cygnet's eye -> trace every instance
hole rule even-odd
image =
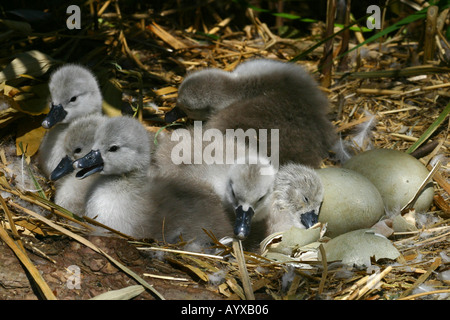
[[[107,150],[110,152],[116,152],[119,148],[119,146],[114,145],[112,146]]]
[[[73,96],[70,100],[70,102],[75,102],[77,100],[77,96]]]
[[[303,199],[305,203],[309,203],[309,199],[305,196],[304,195]]]
[[[77,154],[81,152],[81,148],[77,147],[79,148],[77,148],[74,150],[74,154]]]
[[[265,195],[261,196],[257,201],[257,203],[261,202],[265,197]]]

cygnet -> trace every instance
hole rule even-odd
[[[314,79],[299,65],[266,59],[245,61],[232,72],[227,72],[215,69],[207,69],[196,72],[186,77],[179,89],[177,107],[184,111],[187,115],[195,119],[208,119],[206,128],[216,128],[223,132],[229,129],[255,129],[259,135],[259,129],[269,130],[274,129],[279,129],[279,141],[273,141],[270,133],[267,140],[269,153],[273,144],[278,142],[280,164],[291,162],[301,163],[314,167],[318,167],[322,159],[327,156],[336,139],[336,135],[333,125],[327,118],[328,106],[328,101],[326,97],[319,89]]]
[[[102,96],[95,76],[86,68],[82,66],[74,64],[67,64],[54,71],[50,77],[49,87],[51,98],[51,107],[50,111],[42,123],[43,128],[49,129],[41,143],[39,151],[39,165],[44,174],[49,177],[52,171],[58,164],[61,158],[65,156],[64,143],[65,131],[67,130],[69,123],[78,118],[93,113],[101,113],[102,107]]]
[[[320,178],[314,169],[300,164],[288,164],[281,167],[278,171],[275,179],[274,188],[269,200],[269,204],[266,209],[270,211],[267,214],[267,231],[266,236],[276,232],[285,231],[293,227],[304,229],[308,229],[318,222],[319,211],[324,195],[323,187]]]
[[[55,203],[78,215],[82,215],[84,211],[86,196],[88,190],[97,177],[94,175],[82,180],[76,178],[74,174],[69,174],[73,172],[73,162],[87,154],[91,150],[94,143],[94,139],[95,133],[100,124],[106,120],[105,116],[98,114],[93,114],[74,120],[65,132],[64,147],[66,155],[52,172],[50,177],[55,183],[56,190],[55,197]]]
[[[195,180],[183,179],[176,175],[162,174],[148,169],[150,165],[150,146],[148,133],[138,120],[127,117],[117,117],[108,119],[99,126],[96,132],[94,144],[90,153],[74,162],[74,168],[82,169],[75,175],[80,178],[85,178],[97,172],[97,178],[91,186],[87,198],[85,215],[121,232],[136,238],[155,238],[169,242],[175,242],[180,239],[189,240],[204,243],[210,240],[201,228],[210,230],[218,237],[224,237],[232,232],[232,225],[223,208],[219,199],[211,188]]]
[[[136,119],[129,117],[116,117],[105,120],[97,129],[94,138],[94,143],[90,152],[73,163],[73,167],[80,170],[76,173],[76,177],[83,179],[97,172],[99,173],[97,178],[92,184],[88,192],[85,210],[85,215],[95,219],[99,222],[130,236],[140,238],[146,235],[142,227],[146,225],[148,214],[148,197],[146,191],[148,183],[147,171],[150,164],[150,146],[149,137],[145,128]]]
[[[247,239],[252,228],[252,238],[263,237],[265,232],[259,228],[265,218],[263,208],[269,195],[272,191],[276,170],[271,164],[268,158],[259,155],[243,143],[230,139],[218,132],[216,139],[223,141],[223,145],[213,152],[213,159],[203,159],[199,162],[194,161],[201,156],[208,157],[207,151],[210,145],[201,145],[198,149],[194,145],[198,142],[191,138],[194,130],[180,129],[173,132],[171,139],[167,139],[159,145],[155,153],[155,164],[159,171],[168,174],[176,175],[182,179],[187,179],[201,181],[205,185],[210,186],[220,198],[224,207],[229,215],[234,216],[234,233],[228,236],[234,236],[241,240]],[[175,158],[179,151],[188,152],[192,151],[185,159],[185,163],[179,163]],[[231,151],[233,156],[226,154]],[[231,143],[231,148],[227,147]]]

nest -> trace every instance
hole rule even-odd
[[[420,43],[400,32],[392,38],[368,44],[348,54],[346,59],[334,59],[330,70],[323,69],[326,53],[318,46],[299,62],[316,75],[331,103],[331,118],[344,141],[350,141],[361,124],[371,123],[363,146],[359,145],[356,152],[370,148],[386,148],[411,153],[431,170],[432,160],[440,156],[441,165],[433,176],[435,195],[433,204],[417,231],[395,232],[389,239],[402,255],[396,261],[374,260],[369,268],[352,268],[336,262],[312,261],[299,265],[295,262],[277,263],[252,252],[243,252],[236,243],[231,247],[216,242],[216,255],[189,252],[184,242],[174,245],[132,238],[104,227],[111,234],[107,237],[90,235],[95,220],[75,216],[52,202],[53,185],[41,176],[35,165],[36,153],[44,132],[39,126],[42,113],[47,111],[46,84],[50,68],[63,62],[74,61],[90,65],[99,77],[105,98],[104,109],[106,114],[136,113],[150,131],[172,130],[162,122],[163,115],[175,105],[177,88],[187,72],[204,67],[214,67],[230,70],[247,58],[261,57],[289,61],[318,42],[317,35],[327,35],[322,23],[315,23],[310,33],[295,39],[280,37],[249,6],[243,24],[237,23],[236,8],[224,9],[212,3],[194,9],[180,1],[175,7],[147,8],[140,11],[122,10],[118,2],[97,1],[98,7],[83,7],[84,17],[91,23],[74,36],[67,31],[27,32],[27,22],[5,25],[5,47],[11,47],[14,55],[2,51],[4,71],[22,65],[24,69],[12,76],[3,71],[0,119],[2,142],[0,149],[0,239],[0,299],[85,299],[99,296],[104,299],[331,299],[342,300],[365,299],[448,299],[450,291],[449,272],[450,207],[448,118],[450,77],[447,56],[440,40],[435,53],[427,62],[415,53],[419,47],[425,55],[428,43]],[[346,35],[332,37],[336,55],[345,45]],[[324,160],[323,166],[340,166],[339,162],[332,158]],[[359,32],[351,31],[352,41],[364,36]],[[413,30],[426,30],[423,24]],[[209,233],[214,240],[214,229]]]

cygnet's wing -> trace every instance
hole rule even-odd
[[[202,180],[206,180],[211,183],[221,183],[220,181],[224,180],[228,167],[226,163],[225,153],[222,151],[222,156],[217,156],[214,160],[209,155],[216,152],[209,148],[211,142],[203,141],[203,133],[198,134],[193,127],[186,129],[179,129],[175,130],[167,137],[159,143],[152,158],[159,173],[165,173],[175,176],[177,175],[186,177],[188,179],[192,178]],[[227,146],[224,142],[216,151],[221,150]],[[220,131],[218,140],[223,139]]]
[[[321,161],[326,156],[335,139],[335,132],[333,126],[324,113],[314,110],[323,107],[300,96],[296,96],[291,93],[281,93],[279,95],[262,96],[247,100],[237,102],[220,111],[211,117],[207,124],[207,128],[215,128],[224,132],[228,129],[241,129],[245,131],[252,130],[260,141],[267,141],[267,155],[273,159],[278,155],[280,165],[291,161],[317,167]]]
[[[186,77],[179,88],[178,92],[177,107],[167,115],[166,120],[176,120],[175,117],[182,116],[187,116],[191,119],[198,120],[204,120],[209,119],[210,115],[226,107],[239,98],[240,91],[236,87],[236,83],[232,74],[223,70],[213,68],[209,68],[193,72]]]
[[[216,195],[213,189],[203,182],[199,180],[189,179],[183,177],[168,175],[154,175],[152,179],[149,193],[151,210],[150,214],[149,235],[159,240],[163,240],[172,243],[179,242],[181,238],[185,241],[194,241],[202,244],[211,243],[212,241],[202,229],[212,232],[217,239],[227,236],[232,236],[233,232],[231,217],[227,215],[221,203],[221,199]]]
[[[212,115],[207,124],[207,128],[217,128],[223,132],[227,129],[255,130],[259,140],[267,138],[268,144],[269,156],[274,157],[269,153],[279,151],[279,163],[282,164],[292,161],[313,166],[318,166],[322,158],[328,155],[328,151],[336,139],[335,130],[327,117],[328,103],[326,96],[319,90],[316,81],[299,65],[265,59],[246,61],[240,65],[232,72],[235,76],[237,91],[234,95],[239,96],[239,91],[245,91],[245,96],[241,97],[225,108]],[[279,129],[279,140],[275,135],[270,129]]]

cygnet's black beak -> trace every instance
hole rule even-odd
[[[318,223],[318,214],[313,210],[302,214],[301,214],[300,218],[301,222],[305,227],[307,229]]]
[[[101,154],[99,150],[92,150],[83,157],[73,162],[73,167],[82,169],[76,173],[76,178],[83,179],[99,171],[103,170],[104,163]]]
[[[73,167],[73,163],[72,159],[68,156],[66,155],[59,163],[55,169],[52,172],[50,176],[51,180],[55,181],[68,174],[73,172],[74,171]]]
[[[187,116],[179,107],[175,106],[175,107],[165,114],[165,122],[167,123],[171,123],[179,119]]]
[[[249,207],[248,211],[244,211],[242,205],[241,205],[236,208],[235,212],[236,214],[236,218],[234,228],[234,233],[239,240],[245,240],[248,236],[250,232],[251,228],[251,220],[254,214],[254,212],[253,208]]]
[[[56,105],[52,104],[50,111],[47,115],[43,121],[41,125],[46,129],[48,129],[52,127],[56,124],[61,121],[66,117],[67,113],[61,104]]]

